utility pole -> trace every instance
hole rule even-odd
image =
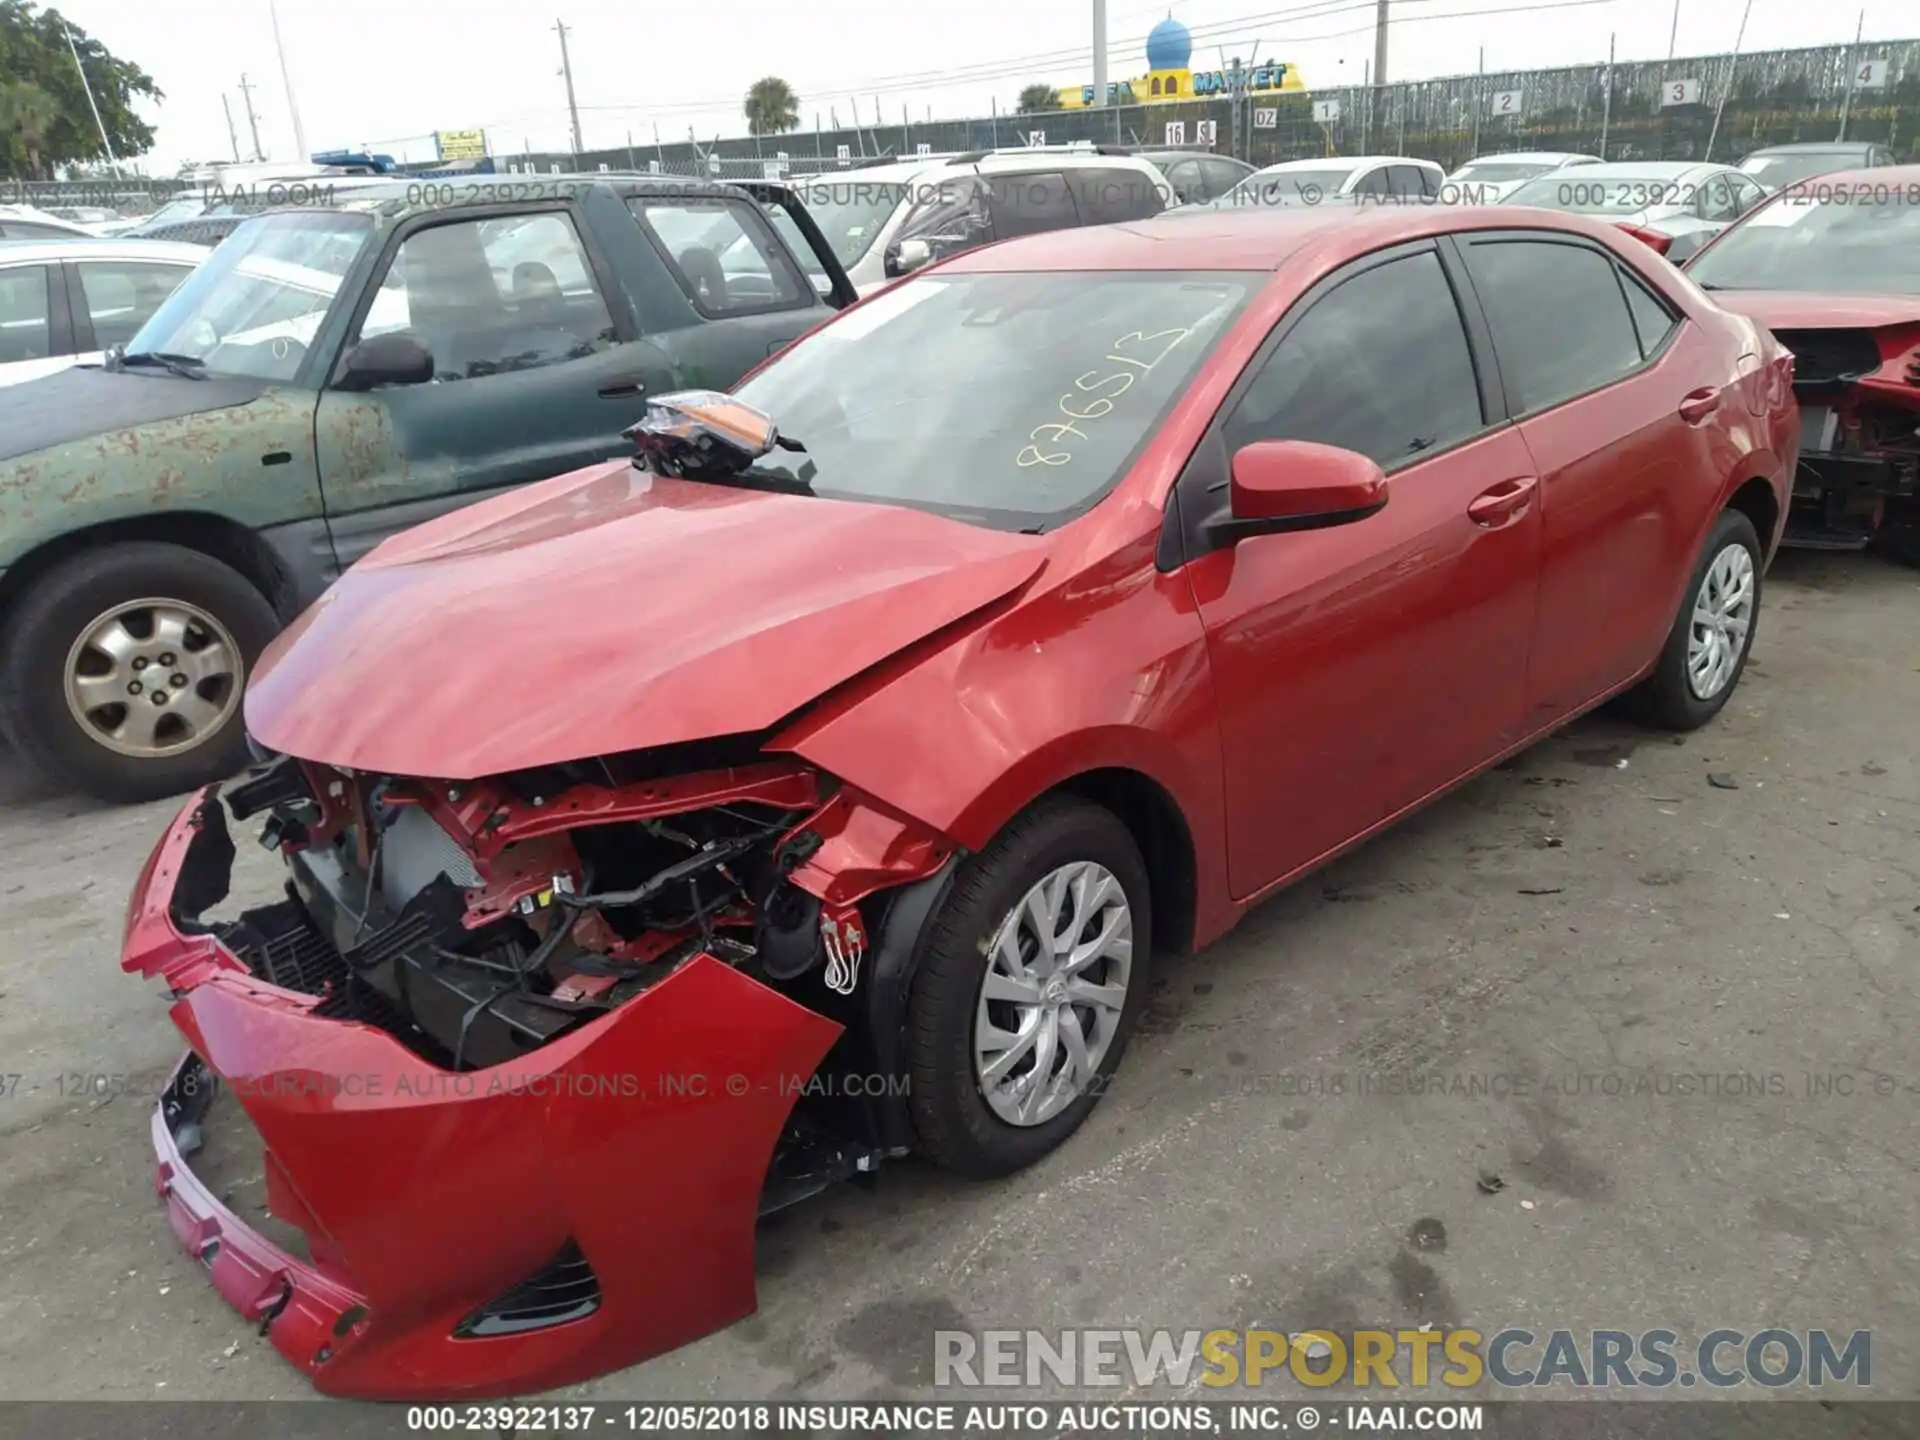
[[[1840,117],[1837,141],[1844,141],[1850,112],[1850,102],[1854,87],[1857,53],[1863,35],[1864,25],[1864,9],[1858,19],[1853,46],[1848,50],[1848,79]]]
[[[80,59],[70,26],[63,21],[63,27],[72,57],[76,66],[103,144],[110,168],[118,175],[119,169],[115,156],[83,65]]]
[[[240,154],[237,137],[228,97],[223,91],[222,101],[230,137],[233,159],[236,164],[240,161]]]
[[[239,87],[242,91],[253,143],[253,157],[256,162],[265,160],[258,133],[257,116],[252,105],[250,84],[244,72],[240,78]]]
[[[268,6],[297,152],[303,162],[307,160],[308,152],[292,83],[274,0],[268,0]]]
[[[1107,13],[1106,0],[1093,0],[1092,13],[1092,43],[1093,95],[1091,103],[1095,108],[1108,104],[1107,39]]]
[[[562,72],[565,82],[571,125],[573,163],[577,166],[583,147],[579,115],[571,71],[567,39],[568,30],[564,22],[556,21],[555,29],[559,37],[562,62]]]
[[[1752,9],[1752,0],[1746,0],[1733,51],[1729,61],[1729,70],[1715,114],[1706,149],[1701,163],[1709,163],[1724,109],[1733,85],[1745,29]]]
[[[1676,52],[1677,38],[1677,29],[1680,12],[1680,0],[1674,0],[1670,34],[1669,61],[1673,60]]]
[[[1610,33],[1608,62],[1603,78],[1603,105],[1598,158],[1604,162],[1606,158],[1613,82],[1612,70],[1614,66],[1615,46],[1615,35]]]
[[[1372,69],[1372,83],[1376,86],[1382,86],[1387,82],[1389,6],[1389,0],[1377,0],[1376,19],[1375,51]]]

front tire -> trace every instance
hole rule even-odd
[[[945,1168],[981,1178],[1006,1175],[1032,1164],[1064,1142],[1089,1114],[1118,1064],[1147,989],[1152,930],[1147,872],[1131,834],[1111,812],[1081,799],[1046,799],[1017,819],[966,865],[931,928],[909,1002],[910,1108],[922,1152]]]
[[[1645,723],[1676,731],[1696,730],[1723,709],[1738,683],[1751,649],[1759,612],[1764,558],[1759,538],[1748,516],[1730,509],[1722,513],[1711,531],[1656,667],[1651,674],[1623,698],[1628,712]]]
[[[200,552],[170,544],[139,542],[107,546],[71,557],[34,581],[8,615],[0,664],[0,726],[28,760],[75,788],[110,801],[135,802],[170,796],[230,776],[246,764],[248,752],[240,710],[247,671],[279,629],[278,617],[263,595],[236,570]]]

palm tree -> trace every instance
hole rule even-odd
[[[1056,88],[1042,83],[1034,83],[1025,86],[1020,92],[1016,108],[1017,114],[1033,114],[1053,112],[1060,108]]]
[[[777,76],[768,76],[754,83],[745,96],[744,111],[751,136],[776,135],[797,129],[799,122],[798,98],[788,83]]]
[[[0,88],[0,134],[10,133],[13,138],[8,148],[24,153],[27,178],[42,179],[41,147],[50,131],[60,118],[60,106],[48,92],[33,83],[22,82]]]

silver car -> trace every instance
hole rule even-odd
[[[1520,186],[1503,203],[1585,214],[1665,238],[1664,246],[1656,245],[1668,259],[1678,264],[1772,193],[1738,169],[1726,165],[1683,162],[1616,162],[1582,166],[1575,170],[1553,172]]]
[[[107,347],[126,343],[210,251],[206,247],[168,242],[82,238],[56,241],[0,241],[0,387],[39,378],[82,363],[98,363]]]
[[[1461,191],[1463,198],[1484,203],[1503,201],[1526,182],[1569,167],[1583,167],[1602,163],[1595,156],[1573,152],[1525,151],[1489,154],[1476,157],[1448,175],[1449,183]]]

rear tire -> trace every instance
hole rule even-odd
[[[1736,688],[1751,650],[1760,608],[1764,553],[1751,520],[1739,511],[1723,511],[1710,533],[1654,671],[1621,698],[1624,710],[1643,723],[1671,730],[1693,730],[1705,724],[1721,710]],[[1744,606],[1733,603],[1743,588]]]
[[[1032,1164],[1064,1142],[1092,1111],[1118,1063],[1148,987],[1152,929],[1147,871],[1130,833],[1111,812],[1078,798],[1045,799],[1005,828],[984,851],[967,861],[930,929],[909,1002],[910,1109],[922,1152],[941,1166],[975,1177],[1003,1176]],[[1042,927],[1055,931],[1058,954],[1040,942]]]
[[[173,795],[230,776],[247,763],[248,749],[239,705],[250,667],[281,626],[268,600],[238,571],[198,551],[171,544],[136,542],[103,547],[74,555],[34,581],[7,615],[0,664],[0,726],[27,760],[75,788],[109,801],[136,802]]]

